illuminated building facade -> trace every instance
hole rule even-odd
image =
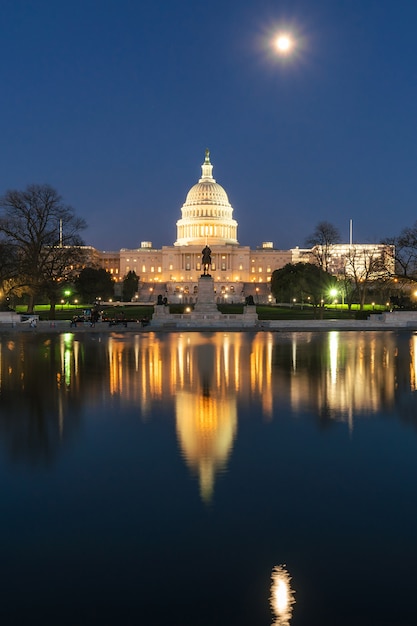
[[[213,177],[213,167],[208,149],[206,151],[201,178],[190,189],[181,210],[181,218],[177,220],[177,239],[173,245],[155,249],[150,241],[143,241],[139,248],[100,253],[102,266],[106,269],[120,282],[129,271],[133,271],[140,277],[138,301],[154,302],[159,294],[173,301],[193,303],[197,300],[198,280],[202,273],[201,260],[202,249],[207,245],[211,248],[212,263],[210,272],[213,277],[218,302],[237,302],[252,294],[257,302],[268,302],[271,298],[269,285],[273,271],[289,263],[304,262],[314,262],[313,250],[300,249],[280,250],[274,248],[273,241],[264,242],[261,247],[254,249],[238,244],[238,224],[233,215],[233,210],[225,190]],[[330,265],[333,273],[337,274],[352,248],[343,244],[332,247]],[[357,265],[360,258],[367,259],[367,245],[355,245]],[[372,245],[372,254],[382,256],[388,254],[390,246]]]
[[[326,260],[328,272],[336,276],[355,276],[359,279],[374,278],[380,275],[395,274],[395,265],[394,246],[383,244],[351,244],[345,243],[330,245]],[[319,245],[310,249],[304,249],[296,248],[292,250],[292,263],[303,262],[314,262],[318,255],[323,259],[323,251]]]

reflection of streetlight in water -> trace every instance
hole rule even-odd
[[[289,626],[292,613],[292,606],[295,602],[293,595],[294,593],[290,586],[291,578],[284,566],[275,566],[271,575],[271,592],[270,599],[271,609],[276,618],[272,626]]]

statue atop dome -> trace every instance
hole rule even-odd
[[[206,148],[205,153],[205,163],[210,163],[210,152],[208,148]]]

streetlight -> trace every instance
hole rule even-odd
[[[333,304],[336,304],[336,310],[337,308],[337,302],[336,297],[338,293],[338,290],[336,288],[332,288],[329,293],[330,295],[333,300]]]
[[[69,306],[69,299],[71,295],[71,291],[67,289],[67,290],[64,291],[64,294],[66,298],[67,302],[67,309]]]
[[[339,292],[340,292],[341,298],[341,304],[343,309],[344,307],[344,289],[342,288],[341,287],[340,291],[336,288],[332,288],[329,293],[329,295],[334,299],[336,306],[337,304],[337,302],[336,298]]]

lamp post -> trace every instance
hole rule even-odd
[[[336,297],[338,293],[338,290],[336,288],[332,288],[329,293],[332,298],[333,302],[333,304],[336,304],[336,311],[337,309],[337,302]]]
[[[66,300],[67,308],[69,308],[69,299],[71,295],[71,291],[67,289],[67,290],[64,291],[64,293]]]

